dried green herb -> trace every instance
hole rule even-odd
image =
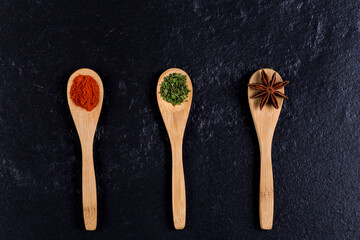
[[[190,90],[188,88],[186,84],[186,75],[182,75],[179,73],[173,73],[163,78],[165,80],[161,83],[160,88],[160,94],[164,100],[172,104],[173,106],[178,105],[185,101]]]

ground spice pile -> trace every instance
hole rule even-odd
[[[70,94],[71,98],[75,105],[79,106],[87,110],[88,111],[92,111],[97,105],[99,101],[99,87],[97,83],[91,76],[87,75],[80,75],[76,76],[71,87]]]

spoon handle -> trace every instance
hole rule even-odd
[[[273,222],[274,204],[273,175],[271,157],[271,141],[267,141],[260,145],[260,155],[261,159],[260,170],[260,184],[259,205],[259,209],[260,225],[261,229],[268,230],[272,229]]]
[[[185,227],[186,215],[186,201],[185,184],[183,167],[182,152],[182,139],[176,137],[175,140],[171,141],[172,155],[172,199],[173,217],[174,225],[175,229],[180,230]]]
[[[83,213],[85,226],[86,230],[91,231],[95,230],[97,225],[97,200],[96,183],[94,166],[93,161],[93,150],[92,143],[88,144],[82,144],[82,187],[83,209]]]

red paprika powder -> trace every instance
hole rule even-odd
[[[70,94],[71,98],[75,105],[79,106],[87,110],[88,111],[92,111],[97,105],[99,101],[99,87],[95,79],[88,75],[77,75],[74,80],[70,90]]]

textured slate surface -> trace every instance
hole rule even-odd
[[[3,0],[0,4],[0,239],[360,239],[360,171],[359,154],[360,76],[358,67],[360,56],[360,2],[331,0],[307,1],[133,1],[76,1],[17,1]],[[256,135],[247,102],[247,83],[253,72],[264,67],[274,68],[286,80],[292,81],[285,89],[289,99],[285,101],[273,142],[273,161],[275,192],[274,230],[266,232],[259,229],[258,213],[259,155]],[[96,135],[94,151],[98,191],[99,218],[97,232],[85,232],[82,219],[81,192],[81,162],[80,143],[66,102],[66,83],[72,72],[81,67],[93,68],[102,78],[105,89],[103,109]],[[184,142],[184,162],[187,197],[187,223],[185,231],[172,230],[171,199],[171,155],[169,141],[157,105],[155,94],[157,77],[169,67],[180,67],[190,75],[194,88],[194,98]]]

